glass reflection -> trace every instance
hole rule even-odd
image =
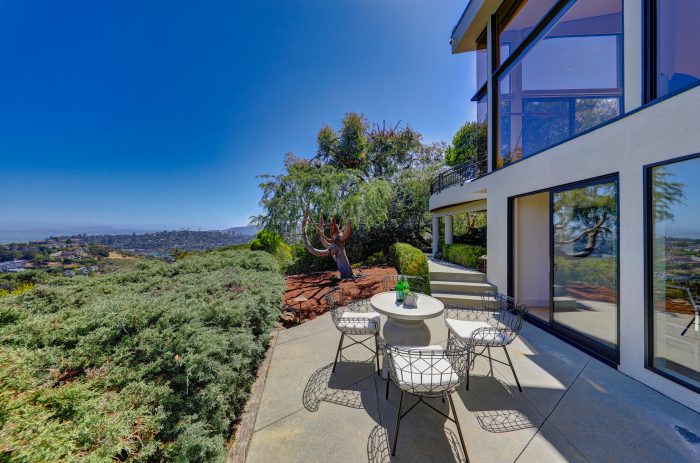
[[[561,142],[581,132],[592,128],[620,114],[622,93],[622,1],[618,0],[603,2],[592,0],[578,0],[565,9],[544,34],[509,71],[500,77],[498,84],[500,107],[498,135],[499,139],[496,164],[499,168]]]
[[[700,218],[697,213],[700,206],[700,158],[653,168],[651,172],[652,202],[650,214],[652,218],[652,319],[652,354],[654,367],[695,386],[700,388],[700,315],[696,304],[700,303]]]
[[[487,46],[486,40],[477,42],[476,57],[476,86],[477,90],[486,84],[488,75]]]
[[[477,122],[483,124],[487,124],[488,112],[488,94],[484,94],[481,99],[477,103]]]
[[[675,92],[695,83],[700,80],[700,61],[698,53],[698,44],[700,40],[700,29],[697,25],[700,21],[700,2],[696,0],[664,0],[657,2],[657,48],[658,64],[657,75],[658,85],[657,96],[662,96]]]
[[[617,182],[608,182],[552,193],[554,259],[553,286],[553,317],[554,321],[585,335],[610,348],[617,348],[617,336],[618,287],[617,280]]]
[[[517,11],[505,25],[502,29],[499,35],[500,53],[500,64],[504,62],[515,48],[525,39],[546,14],[557,2],[557,0],[529,0],[520,4]]]

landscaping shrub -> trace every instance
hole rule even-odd
[[[614,258],[605,258],[601,257],[589,258],[569,258],[556,255],[555,260],[557,282],[569,282],[578,281],[613,289],[617,287],[617,266]]]
[[[383,252],[379,251],[369,256],[365,261],[365,265],[370,266],[384,265],[386,262],[386,258]]]
[[[286,272],[287,275],[294,275],[306,273],[311,273],[323,271],[334,271],[338,269],[332,258],[315,256],[309,253],[302,244],[296,244],[291,247],[293,258],[293,262],[287,267]]]
[[[131,461],[221,462],[225,460],[225,443],[243,406],[268,342],[270,332],[279,315],[284,283],[273,257],[263,252],[241,251],[214,251],[185,257],[171,264],[151,259],[137,262],[131,270],[89,277],[53,278],[21,294],[0,297],[0,461],[24,462],[47,461],[76,462]]]
[[[480,258],[481,256],[486,255],[486,248],[482,246],[462,244],[445,244],[443,247],[443,258],[448,261],[470,268],[479,269],[483,267],[484,263]]]
[[[293,260],[292,251],[291,247],[284,242],[279,234],[265,229],[263,229],[257,233],[256,237],[250,242],[249,248],[252,250],[259,250],[267,252],[273,255],[277,261],[282,272],[285,272],[287,267],[292,264]]]
[[[430,294],[430,281],[427,257],[421,250],[405,243],[396,243],[389,248],[389,263],[395,266],[398,274],[420,276],[424,278],[426,284],[423,293]]]

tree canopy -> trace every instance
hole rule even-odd
[[[265,213],[252,218],[255,223],[281,234],[288,241],[296,241],[300,235],[300,224],[304,214],[308,210],[312,222],[317,221],[321,213],[330,220],[333,216],[344,223],[349,221],[358,232],[350,241],[367,239],[367,233],[403,227],[412,229],[408,234],[415,237],[429,230],[428,205],[430,178],[442,163],[444,144],[424,145],[420,134],[407,125],[398,124],[370,124],[364,115],[351,112],[345,115],[338,130],[326,124],[318,131],[316,155],[305,159],[288,152],[285,157],[283,174],[275,175],[262,175],[262,197],[260,204]]]
[[[475,122],[468,122],[460,128],[453,138],[452,143],[446,150],[445,155],[445,162],[451,167],[476,158],[481,154],[487,153],[487,128],[486,124]]]

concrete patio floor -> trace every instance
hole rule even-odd
[[[700,415],[590,357],[560,340],[526,323],[519,337],[509,349],[524,392],[519,392],[508,368],[480,357],[476,362],[468,392],[461,388],[454,396],[470,462],[700,462]],[[247,457],[247,462],[421,462],[464,461],[454,424],[421,404],[402,420],[396,457],[390,455],[399,397],[399,391],[392,383],[388,402],[384,397],[386,381],[375,374],[371,354],[360,346],[347,349],[334,374],[330,372],[340,335],[327,314],[312,321],[279,333]],[[447,334],[442,317],[428,321],[433,343],[445,345]],[[430,403],[446,412],[448,408],[438,398]],[[416,399],[408,397],[404,409]]]

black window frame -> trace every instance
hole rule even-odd
[[[547,193],[549,222],[548,229],[549,265],[550,269],[548,277],[549,289],[549,311],[548,320],[543,320],[531,314],[526,314],[525,319],[532,324],[559,338],[589,355],[614,368],[619,367],[621,356],[621,334],[620,273],[621,269],[620,254],[620,178],[619,171],[586,179],[553,186],[514,195],[507,198],[507,286],[506,291],[508,296],[515,297],[515,273],[514,216],[516,199],[539,193]],[[616,276],[617,280],[616,297],[616,348],[611,348],[597,341],[586,335],[555,321],[553,315],[554,256],[552,252],[554,239],[552,222],[553,200],[554,193],[574,188],[579,188],[609,182],[616,182],[617,229],[616,234],[617,243],[616,256],[617,261]]]
[[[668,93],[662,96],[658,96],[658,46],[658,29],[657,25],[658,13],[657,4],[658,0],[643,0],[643,65],[642,73],[644,81],[642,87],[642,104],[645,105],[667,99],[683,93],[700,85],[700,80]]]
[[[490,156],[493,171],[499,170],[526,159],[526,157],[498,168],[498,156],[500,152],[499,139],[499,122],[500,114],[498,82],[501,76],[509,71],[534,45],[549,25],[578,0],[559,0],[542,18],[529,34],[510,54],[504,61],[500,64],[500,42],[499,37],[503,27],[517,12],[521,4],[528,0],[505,0],[491,17],[491,36],[489,42],[491,50],[493,72],[489,77],[492,89],[491,102],[488,109],[489,124],[492,128],[491,134],[492,152]],[[621,84],[622,92],[619,98],[620,114],[604,122],[555,144],[530,154],[528,158],[597,129],[620,118],[625,115],[624,83],[624,29],[619,44],[621,71],[618,77]],[[479,90],[471,101],[478,101],[475,97],[485,94],[486,88]],[[623,6],[622,13],[624,19],[624,1],[622,1]],[[648,2],[655,0],[644,0]]]
[[[644,303],[645,313],[644,322],[645,326],[644,333],[645,340],[644,365],[645,369],[699,394],[700,388],[662,370],[656,368],[653,363],[654,355],[653,343],[654,339],[653,294],[653,263],[652,259],[653,251],[653,215],[651,211],[653,198],[651,173],[654,168],[700,158],[700,153],[696,153],[649,164],[643,166],[643,215],[644,225],[643,229],[644,239]]]

